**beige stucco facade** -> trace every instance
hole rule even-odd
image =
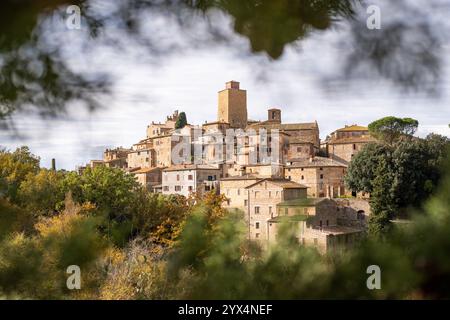
[[[220,169],[205,165],[180,165],[176,166],[172,166],[163,170],[162,177],[162,194],[178,194],[187,197],[193,193],[202,193],[214,190],[218,192]]]

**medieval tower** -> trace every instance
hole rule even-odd
[[[232,128],[240,128],[244,129],[247,125],[247,101],[246,90],[241,90],[239,87],[239,82],[234,81],[226,82],[226,88],[218,93],[218,122],[225,122],[229,123]]]

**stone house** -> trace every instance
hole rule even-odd
[[[220,193],[225,196],[227,200],[222,206],[229,209],[238,209],[244,211],[246,214],[248,211],[248,191],[246,187],[255,183],[263,179],[253,175],[244,175],[242,176],[235,176],[223,178],[220,181]]]
[[[297,199],[285,201],[277,204],[277,216],[267,221],[268,237],[269,243],[276,243],[279,231],[283,223],[291,224],[295,231],[295,235],[300,245],[313,246],[317,248],[319,252],[324,253],[348,248],[354,245],[363,235],[363,228],[357,227],[353,227],[339,224],[338,218],[339,214],[337,203],[333,200],[326,198],[309,198],[307,199]]]
[[[127,158],[128,169],[129,168],[148,168],[155,167],[154,150],[155,149],[149,148],[145,149],[135,149],[129,152]]]
[[[172,140],[172,134],[166,134],[155,137],[151,138],[153,141],[154,154],[155,158],[154,162],[156,166],[161,167],[168,167],[172,165],[172,151],[176,144],[176,142]]]
[[[308,159],[297,159],[287,164],[284,169],[284,177],[288,179],[306,186],[308,187],[308,197],[338,197],[345,194],[345,190],[344,177],[347,169],[347,165],[333,159],[321,157],[312,157]]]
[[[157,167],[146,167],[136,170],[129,172],[134,175],[139,183],[145,187],[149,190],[153,190],[155,186],[160,185],[162,182],[162,172],[163,168]]]
[[[179,194],[187,197],[191,194],[197,192],[201,194],[207,192],[214,190],[219,191],[219,181],[218,181],[221,170],[219,168],[207,165],[178,165],[169,167],[163,170],[162,175],[162,194]]]
[[[307,187],[291,181],[283,179],[266,178],[258,181],[244,188],[248,191],[247,196],[248,210],[247,208],[246,217],[248,228],[249,239],[262,240],[267,240],[268,236],[267,221],[277,216],[276,207],[277,204],[284,201],[302,198],[306,198],[306,193]]]
[[[314,145],[311,141],[304,141],[303,139],[295,137],[293,137],[289,139],[289,145],[287,155],[287,161],[292,161],[292,159],[307,159],[311,157],[315,156],[316,152]]]
[[[165,135],[175,129],[175,125],[177,120],[178,120],[179,115],[178,110],[175,110],[172,116],[167,116],[166,121],[163,123],[158,123],[152,122],[147,128],[147,138],[152,138],[158,136]]]
[[[106,149],[103,155],[103,161],[105,166],[110,167],[116,168],[120,168],[124,169],[128,167],[127,161],[128,153],[132,150],[130,149],[123,148],[121,147],[117,147],[119,148],[111,149]]]
[[[351,125],[337,130],[330,134],[324,144],[328,157],[346,164],[350,163],[354,155],[355,155],[367,144],[376,140],[370,136],[370,135],[367,127],[360,126],[356,125]]]

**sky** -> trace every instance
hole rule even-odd
[[[189,124],[199,124],[217,119],[217,92],[223,89],[226,82],[232,80],[239,81],[242,89],[247,90],[248,118],[255,120],[265,120],[270,106],[282,109],[282,121],[286,123],[318,121],[321,138],[347,124],[366,125],[372,121],[385,116],[411,117],[419,120],[420,126],[417,134],[422,137],[432,132],[450,136],[450,108],[450,48],[448,44],[443,45],[442,84],[443,90],[439,97],[416,93],[405,93],[388,81],[377,79],[350,82],[335,76],[341,72],[344,62],[343,58],[348,51],[342,36],[345,32],[345,27],[315,33],[305,40],[287,46],[281,59],[273,60],[263,53],[252,53],[247,39],[232,32],[232,19],[219,12],[210,13],[215,23],[230,39],[225,42],[213,42],[208,34],[206,22],[200,21],[181,27],[176,24],[173,17],[156,13],[147,13],[144,28],[160,48],[171,48],[166,52],[149,51],[125,36],[117,37],[121,42],[121,49],[110,47],[98,40],[89,50],[85,49],[86,36],[82,30],[67,30],[58,25],[57,29],[52,25],[51,39],[57,44],[67,41],[67,58],[73,67],[83,71],[94,69],[108,72],[114,79],[111,96],[98,97],[105,107],[93,113],[87,112],[80,104],[71,105],[68,114],[57,119],[42,119],[32,115],[20,114],[15,116],[14,120],[19,136],[12,135],[8,132],[0,131],[0,145],[10,149],[27,144],[32,152],[40,156],[42,166],[50,167],[52,157],[56,159],[57,167],[72,170],[92,159],[101,159],[103,149],[118,146],[129,147],[145,137],[147,124],[162,121],[175,110],[186,112]],[[327,82],[323,79],[334,79]]]

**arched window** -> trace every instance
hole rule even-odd
[[[365,218],[365,211],[363,210],[359,210],[357,213],[357,219],[360,220],[364,220]]]

